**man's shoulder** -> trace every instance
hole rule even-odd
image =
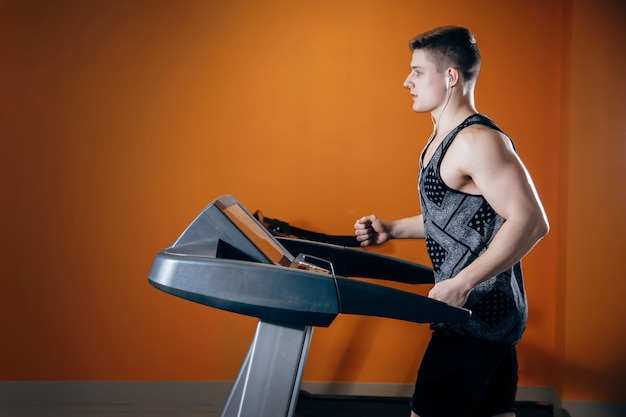
[[[507,135],[489,126],[482,124],[476,123],[466,127],[459,131],[454,141],[455,148],[468,148],[466,150],[471,152],[486,148],[494,147],[499,148],[503,147],[507,148],[511,148],[511,142]]]

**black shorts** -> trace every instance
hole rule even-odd
[[[518,377],[518,367],[515,346],[491,342],[479,339],[436,330],[433,334],[419,369],[414,393],[410,405],[411,409],[421,417],[488,417],[507,412],[516,412],[515,401]]]

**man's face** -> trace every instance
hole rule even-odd
[[[428,53],[421,49],[417,49],[412,53],[411,67],[411,71],[404,83],[404,87],[408,88],[413,98],[413,110],[417,112],[431,112],[443,104],[446,93],[445,74],[437,71],[436,65],[431,60]]]

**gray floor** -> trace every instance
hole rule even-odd
[[[0,408],[0,417],[117,417],[219,417],[221,413],[221,406],[202,405],[190,406],[163,406],[155,407],[128,405],[82,405],[46,406],[41,405],[37,406],[24,406],[17,408]],[[545,410],[527,409],[519,409],[518,417],[539,417],[552,416]],[[357,412],[358,407],[353,410],[343,410],[339,407],[332,407],[332,415],[342,414],[346,415],[363,414],[362,410]],[[394,409],[392,415],[405,415]],[[318,409],[313,415],[321,415]],[[365,415],[373,415],[371,412]]]
[[[26,406],[11,408],[3,407],[0,411],[0,417],[84,417],[145,417],[149,416],[156,417],[219,417],[221,412],[221,407],[208,405],[186,406],[164,406],[154,407],[127,405],[77,405],[49,406],[40,405],[36,406]]]
[[[110,417],[170,417],[219,417],[234,383],[230,381],[0,381],[0,417]],[[358,387],[307,382],[304,393],[335,393],[326,395],[325,399],[314,394],[303,395],[299,400],[295,417],[330,417],[337,416],[409,417],[408,407],[406,396],[412,387],[374,384],[363,384]],[[542,417],[546,415],[545,410],[527,409],[519,412],[518,417]],[[529,392],[523,390],[527,398],[541,398],[540,392]],[[374,403],[362,400],[373,396],[385,399]],[[359,401],[345,401],[346,398],[358,399]],[[582,414],[586,417],[594,414],[588,414]]]

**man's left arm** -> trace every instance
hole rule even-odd
[[[548,220],[531,178],[529,174],[506,136],[495,131],[485,132],[485,130],[464,135],[456,151],[464,156],[458,160],[458,173],[471,179],[474,186],[496,212],[506,220],[492,240],[488,248],[473,262],[452,278],[436,284],[429,293],[429,297],[454,305],[463,306],[473,288],[509,268],[523,258],[549,230]]]

